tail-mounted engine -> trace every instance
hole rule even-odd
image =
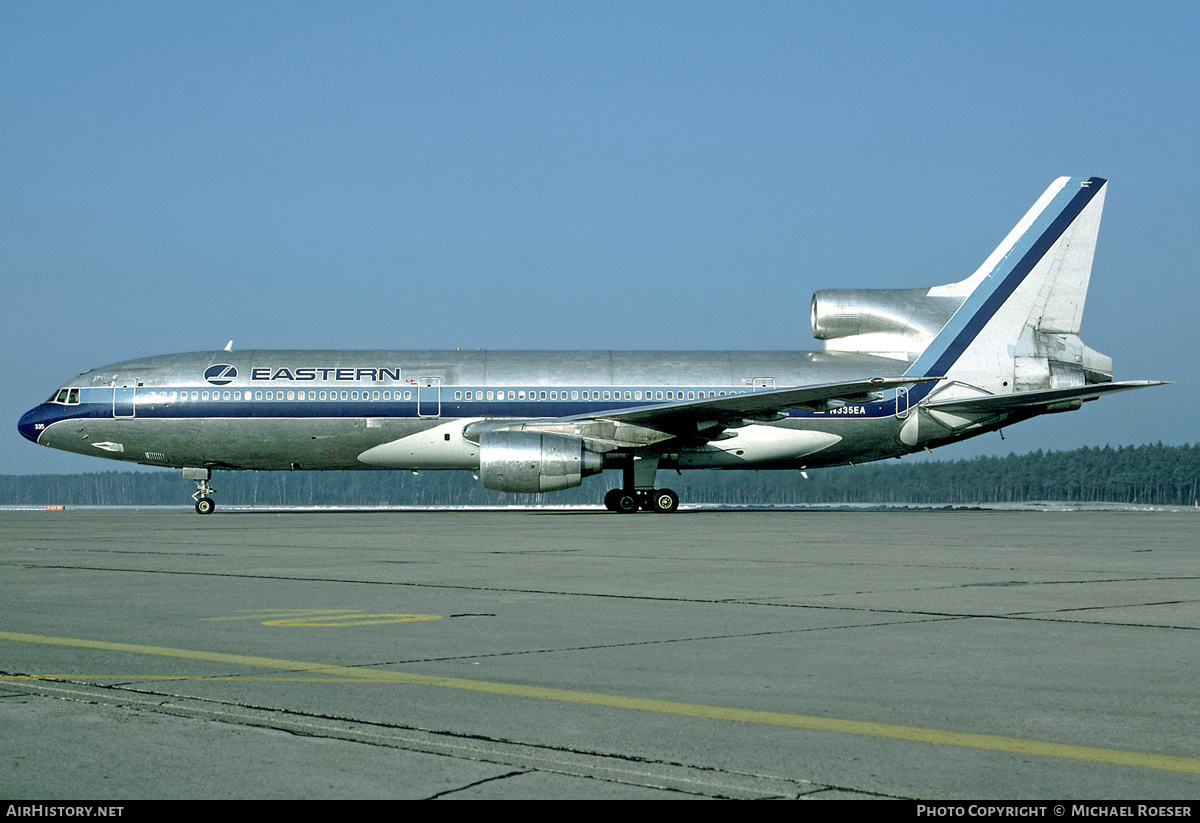
[[[530,431],[485,431],[480,437],[480,481],[484,487],[495,491],[532,493],[554,491],[580,486],[583,477],[601,472],[603,465],[603,456],[585,448],[581,439],[567,436]]]
[[[931,296],[928,288],[913,289],[843,289],[817,291],[812,298],[812,324],[814,337],[823,341],[825,350],[870,354],[906,360],[915,359],[933,339],[963,302],[964,296]]]

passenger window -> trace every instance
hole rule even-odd
[[[547,392],[545,391],[541,391],[539,395],[539,399],[544,400],[548,399],[547,398]]]

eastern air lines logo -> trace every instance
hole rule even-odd
[[[234,366],[225,364],[217,364],[207,368],[204,373],[204,379],[211,384],[220,386],[229,384],[237,377],[238,373]]]

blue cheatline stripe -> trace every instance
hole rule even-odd
[[[1091,201],[1107,181],[1093,176],[1085,186],[1080,178],[1071,178],[996,267],[975,290],[913,365],[906,371],[906,376],[940,376],[945,374],[1033,269]],[[1021,255],[1005,276],[998,276],[1000,267],[1017,253]],[[932,388],[932,384],[926,384],[912,389],[924,397]],[[910,403],[920,398],[910,396]]]

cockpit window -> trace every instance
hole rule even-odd
[[[70,404],[73,405],[80,403],[79,396],[80,391],[78,387],[73,388],[62,388],[49,398],[48,403],[52,403],[66,405]]]

